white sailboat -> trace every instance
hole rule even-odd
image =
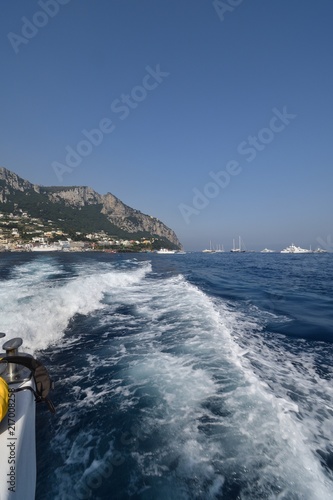
[[[215,250],[212,249],[212,244],[210,240],[210,247],[211,248],[202,250],[203,253],[215,253]]]
[[[224,247],[222,243],[222,247],[220,244],[219,247],[214,251],[217,253],[223,253],[224,251]]]
[[[235,246],[235,239],[233,239],[233,247],[230,251],[234,253],[242,253],[246,251],[243,249],[242,248],[242,240],[240,235],[239,237],[239,245],[237,249]]]

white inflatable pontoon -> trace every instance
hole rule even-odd
[[[34,500],[36,485],[36,454],[35,431],[35,410],[36,402],[45,401],[48,405],[50,410],[54,413],[54,407],[47,395],[53,384],[44,366],[30,355],[17,352],[22,343],[22,338],[14,338],[2,344],[5,352],[0,353],[0,377],[8,383],[8,411],[0,423],[0,500]],[[5,335],[0,333],[0,338]]]

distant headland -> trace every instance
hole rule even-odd
[[[182,246],[175,233],[157,218],[143,213],[128,206],[111,193],[101,195],[88,186],[46,187],[30,183],[4,167],[0,167],[0,250],[48,250],[51,244],[55,249],[107,249],[111,251],[150,251],[162,248],[181,249]]]

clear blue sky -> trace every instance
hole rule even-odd
[[[209,1],[197,0],[17,0],[3,3],[0,23],[1,49],[1,141],[0,164],[32,182],[45,185],[88,185],[103,194],[109,191],[131,206],[160,219],[175,231],[187,250],[203,249],[211,243],[230,249],[233,239],[241,235],[248,249],[260,249],[266,246],[277,249],[293,242],[302,246],[318,246],[318,237],[325,241],[333,234],[333,129],[332,0],[242,0]],[[90,136],[89,132],[99,127],[103,130]],[[73,150],[77,153],[75,158],[67,153]]]

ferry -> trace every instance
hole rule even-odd
[[[46,369],[39,361],[28,354],[19,352],[19,348],[22,344],[22,339],[18,337],[9,340],[3,344],[4,352],[0,352],[0,500],[33,500],[35,497],[37,468],[36,463],[36,454],[35,431],[36,402],[45,402],[51,412],[55,413],[54,407],[48,396],[49,392],[53,387],[53,383]],[[5,333],[0,333],[0,338],[4,337]]]
[[[31,249],[31,251],[36,252],[50,252],[61,251],[62,249],[62,247],[58,245],[52,245],[42,244],[40,245],[32,246]]]

